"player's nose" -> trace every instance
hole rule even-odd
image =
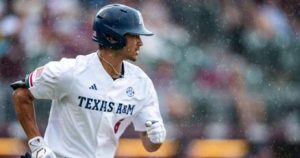
[[[143,42],[140,36],[138,36],[138,41],[137,42],[138,46],[143,46]]]

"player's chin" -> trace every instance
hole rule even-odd
[[[128,60],[135,62],[137,60],[137,56],[132,57],[128,58]]]
[[[132,55],[128,57],[128,60],[135,62],[137,60],[138,56],[137,52],[135,55]]]

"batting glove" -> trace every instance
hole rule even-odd
[[[163,124],[161,122],[157,121],[147,121],[145,125],[146,125],[146,129],[148,137],[152,143],[156,144],[163,143],[164,139],[165,141],[166,135],[166,131]]]
[[[35,137],[29,140],[28,144],[31,151],[31,157],[34,158],[56,158],[56,156],[52,150],[47,147],[42,137],[38,136],[39,137]]]

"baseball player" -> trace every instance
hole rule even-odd
[[[161,115],[159,109],[157,95],[152,82],[148,76],[138,67],[126,61],[127,60],[135,61],[139,53],[139,49],[143,45],[140,35],[150,36],[154,34],[145,28],[142,17],[139,11],[133,8],[120,4],[111,4],[100,9],[96,15],[93,26],[94,33],[93,40],[99,44],[99,50],[93,53],[84,56],[80,55],[73,59],[64,58],[59,61],[52,61],[43,66],[36,69],[28,75],[23,80],[15,82],[11,86],[14,90],[13,95],[13,99],[17,116],[29,140],[28,144],[31,151],[31,157],[36,158],[53,158],[57,157],[80,158],[86,157],[91,158],[112,158],[115,153],[119,138],[130,123],[133,123],[135,130],[139,132],[143,145],[147,151],[152,152],[158,150],[165,139],[166,133]],[[47,128],[43,138],[40,134],[35,117],[33,102],[35,98],[38,99],[48,99],[52,100],[52,104]]]

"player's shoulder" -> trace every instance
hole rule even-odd
[[[75,59],[75,61],[74,66],[78,69],[84,69],[88,67],[91,63],[92,62],[96,59],[98,59],[96,53],[89,53],[91,54],[83,55],[78,55]]]
[[[46,70],[57,71],[66,71],[70,69],[74,65],[75,61],[74,59],[68,58],[62,58],[59,60],[55,61],[51,61],[47,63],[44,67]]]
[[[125,71],[125,73],[129,73],[127,74],[131,76],[131,77],[133,76],[139,79],[148,79],[146,80],[150,79],[146,73],[138,66],[131,63],[127,61],[124,61]]]
[[[92,54],[84,55],[79,55],[74,58],[62,58],[58,61],[52,61],[47,64],[47,67],[49,67],[53,69],[60,69],[62,71],[67,71],[72,69],[73,70],[80,71],[86,69],[86,68],[89,64],[89,63],[95,54],[96,53],[90,53]]]

